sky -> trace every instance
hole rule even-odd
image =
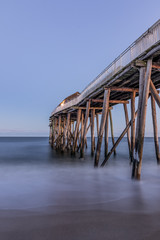
[[[114,1],[100,0],[13,0],[0,0],[0,136],[48,136],[49,128],[49,117],[54,108],[67,96],[77,91],[81,92],[93,79],[123,51],[154,23],[160,18],[160,1],[156,0],[149,1],[145,0],[141,1],[137,0],[133,1],[121,0]],[[122,112],[122,106],[116,106],[113,111],[113,118],[115,135],[118,135],[122,131],[125,124],[124,115]],[[147,114],[147,118],[146,135],[153,135],[150,105]],[[158,112],[158,122],[160,117],[160,112]],[[119,122],[116,121],[118,116]]]

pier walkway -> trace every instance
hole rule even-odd
[[[135,178],[140,179],[141,173],[143,150],[143,146],[145,131],[146,114],[148,99],[151,98],[152,113],[154,133],[155,149],[156,153],[157,163],[160,163],[160,159],[157,124],[156,109],[156,103],[160,108],[160,100],[159,93],[157,90],[160,86],[160,20],[159,20],[143,34],[93,80],[81,93],[78,92],[64,99],[55,110],[51,113],[50,120],[50,144],[55,149],[60,149],[61,151],[70,150],[72,154],[79,151],[81,158],[84,158],[84,150],[87,143],[86,135],[89,129],[91,130],[91,153],[94,158],[94,166],[98,168],[102,141],[104,134],[105,148],[105,157],[100,166],[104,166],[112,154],[116,154],[116,148],[123,137],[127,134],[129,154],[129,158],[132,164],[132,177]],[[112,110],[116,104],[123,104],[124,108],[124,113],[126,122],[126,126],[117,140],[115,142],[113,134]],[[111,128],[113,147],[108,151],[108,133],[109,119]],[[130,102],[131,106],[131,118],[129,121],[127,106]],[[98,139],[95,147],[95,138],[94,134],[95,126],[96,124]],[[135,98],[138,97],[138,108],[135,110]],[[101,113],[101,120],[99,124],[99,116]]]

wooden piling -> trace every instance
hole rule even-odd
[[[110,123],[111,133],[112,140],[113,146],[115,143],[114,138],[113,127],[112,114],[110,108],[109,110]],[[116,155],[116,150],[114,150],[114,155]]]
[[[82,142],[80,152],[80,158],[84,158],[84,151],[85,141],[87,129],[88,118],[89,116],[90,105],[90,101],[87,101],[86,110],[85,115],[84,128],[82,138]]]
[[[101,123],[99,132],[97,144],[95,158],[94,166],[97,167],[99,162],[100,152],[101,146],[103,135],[106,119],[107,114],[109,107],[109,103],[110,89],[106,90],[105,89],[104,94],[103,107],[101,119]]]
[[[105,152],[104,150],[105,154],[105,158],[107,156],[108,152],[108,134],[109,130],[108,132],[109,128],[109,115],[107,111],[107,113],[105,125],[105,142],[104,146],[105,150],[104,148]]]
[[[134,155],[135,139],[135,96],[136,94],[134,90],[131,94],[131,161],[132,163],[134,159]]]
[[[131,145],[130,136],[130,132],[128,128],[127,135],[128,146],[129,152],[129,157],[131,161]],[[125,117],[126,125],[127,126],[129,122],[128,112],[127,108],[127,104],[123,104],[124,108]]]
[[[97,138],[99,134],[99,114],[97,112],[96,116],[96,120],[97,132]]]
[[[152,94],[151,95],[151,101],[152,115],[153,125],[154,135],[155,149],[157,161],[158,165],[160,163],[159,148],[158,132],[157,123],[156,109],[155,100]]]
[[[94,154],[95,146],[95,142],[94,129],[94,125],[95,113],[95,109],[92,109],[91,112],[91,153],[92,157]]]
[[[80,121],[81,115],[81,109],[78,109],[77,112],[77,118],[74,134],[74,138],[72,150],[72,153],[75,154],[75,151],[77,147],[77,142],[79,130]]]
[[[146,113],[147,111],[147,105],[149,93],[150,83],[151,76],[152,64],[152,59],[149,59],[147,62],[146,74],[144,83],[143,94],[142,104],[141,111],[141,115],[139,128],[139,132],[138,137],[139,135],[138,153],[138,157],[139,157],[138,161],[137,172],[136,176],[139,181],[141,174],[142,161],[143,149],[144,138],[145,130]]]
[[[66,140],[67,134],[69,130],[70,117],[70,113],[68,113],[67,116],[67,120],[64,131],[63,136],[64,140],[63,138],[63,145],[62,150],[63,152],[66,146]],[[67,140],[67,142],[68,142],[68,141]]]

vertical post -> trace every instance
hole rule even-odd
[[[96,150],[95,159],[94,166],[97,167],[99,162],[100,152],[101,146],[103,135],[106,119],[107,114],[109,107],[109,103],[110,89],[108,89],[104,91],[103,107],[102,113],[101,122],[98,138]]]
[[[95,109],[92,109],[91,112],[91,153],[92,157],[94,154],[95,146],[95,142],[94,129],[94,125],[95,113]]]
[[[105,159],[107,157],[108,151],[108,137],[109,123],[108,119],[109,121],[109,115],[107,111],[107,113],[105,125],[105,145],[104,143],[105,149]]]
[[[82,145],[83,134],[84,128],[84,113],[82,111],[81,118],[81,133],[80,144],[80,148]]]
[[[58,122],[58,138],[59,138],[57,142],[57,148],[61,147],[60,146],[61,140],[61,130],[62,132],[61,125],[61,115],[59,115]]]
[[[131,161],[132,163],[134,159],[134,155],[135,139],[135,92],[134,90],[131,94]]]
[[[139,139],[138,144],[138,156],[139,158],[137,162],[138,162],[137,167],[137,179],[140,179],[141,173],[142,162],[143,148],[144,139],[145,129],[146,114],[147,110],[147,105],[149,93],[150,82],[151,78],[152,63],[152,59],[149,59],[147,62],[146,74],[145,77],[143,90],[143,94],[141,106],[141,115],[139,124],[139,128],[138,139]],[[135,177],[135,172],[132,172],[132,177]]]
[[[158,132],[157,124],[156,109],[155,100],[152,94],[151,95],[151,101],[152,115],[153,125],[154,135],[155,149],[157,161],[158,165],[160,163],[159,148]]]
[[[138,151],[139,137],[139,129],[140,125],[141,113],[142,105],[143,93],[144,83],[146,71],[146,68],[145,67],[141,67],[140,69],[139,76],[139,92],[138,107],[137,119],[136,126],[136,130],[135,145],[135,156],[136,156]]]
[[[110,124],[111,130],[111,134],[113,146],[115,144],[113,130],[113,125],[112,116],[110,108],[109,110]],[[114,150],[114,155],[116,155],[116,150]]]
[[[81,109],[78,109],[77,114],[77,118],[75,130],[74,135],[73,145],[72,152],[74,155],[77,145],[77,141],[79,129],[80,120],[81,114]]]
[[[84,149],[86,136],[87,128],[88,119],[89,115],[90,105],[90,101],[87,101],[87,103],[85,115],[84,128],[82,138],[82,142],[80,152],[80,158],[83,158],[84,156]]]
[[[66,140],[67,134],[69,131],[68,132],[69,128],[70,118],[70,113],[68,113],[67,116],[67,121],[64,129],[63,138],[64,138],[63,141],[63,145],[62,149],[64,152],[64,150],[66,146]],[[67,141],[68,143],[68,140]]]
[[[53,118],[52,123],[52,133],[51,146],[53,148],[55,137],[55,118]]]
[[[99,114],[97,112],[96,116],[96,120],[97,130],[97,138],[99,134]]]
[[[52,133],[52,125],[51,127],[52,121],[49,125],[50,129],[49,138],[49,142],[51,145]]]
[[[70,115],[69,127],[68,125],[67,139],[67,149],[68,151],[71,147],[71,117]]]
[[[65,143],[65,134],[66,122],[66,118],[64,115],[63,119],[62,132],[63,136],[62,134],[63,137],[61,139],[61,145],[63,151],[63,146]]]
[[[128,128],[127,135],[128,146],[129,152],[129,157],[131,161],[131,148],[130,135],[130,131]],[[123,104],[124,108],[125,115],[126,127],[128,125],[129,121],[128,112],[127,108],[127,104],[125,103]]]

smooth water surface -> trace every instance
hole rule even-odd
[[[90,139],[88,139],[88,148],[86,151],[84,160],[79,159],[79,152],[74,158],[67,152],[63,154],[54,151],[50,146],[48,142],[48,138],[1,138],[0,139],[0,210],[8,209],[21,209],[39,211],[46,211],[52,205],[52,212],[63,212],[79,210],[106,210],[118,212],[139,212],[148,213],[160,211],[160,168],[156,162],[153,138],[147,138],[145,139],[141,181],[131,180],[131,168],[128,157],[128,148],[126,138],[121,142],[117,149],[117,155],[111,157],[105,167],[96,169],[93,166],[94,159],[90,157]],[[102,150],[100,162],[102,161],[104,152]]]

